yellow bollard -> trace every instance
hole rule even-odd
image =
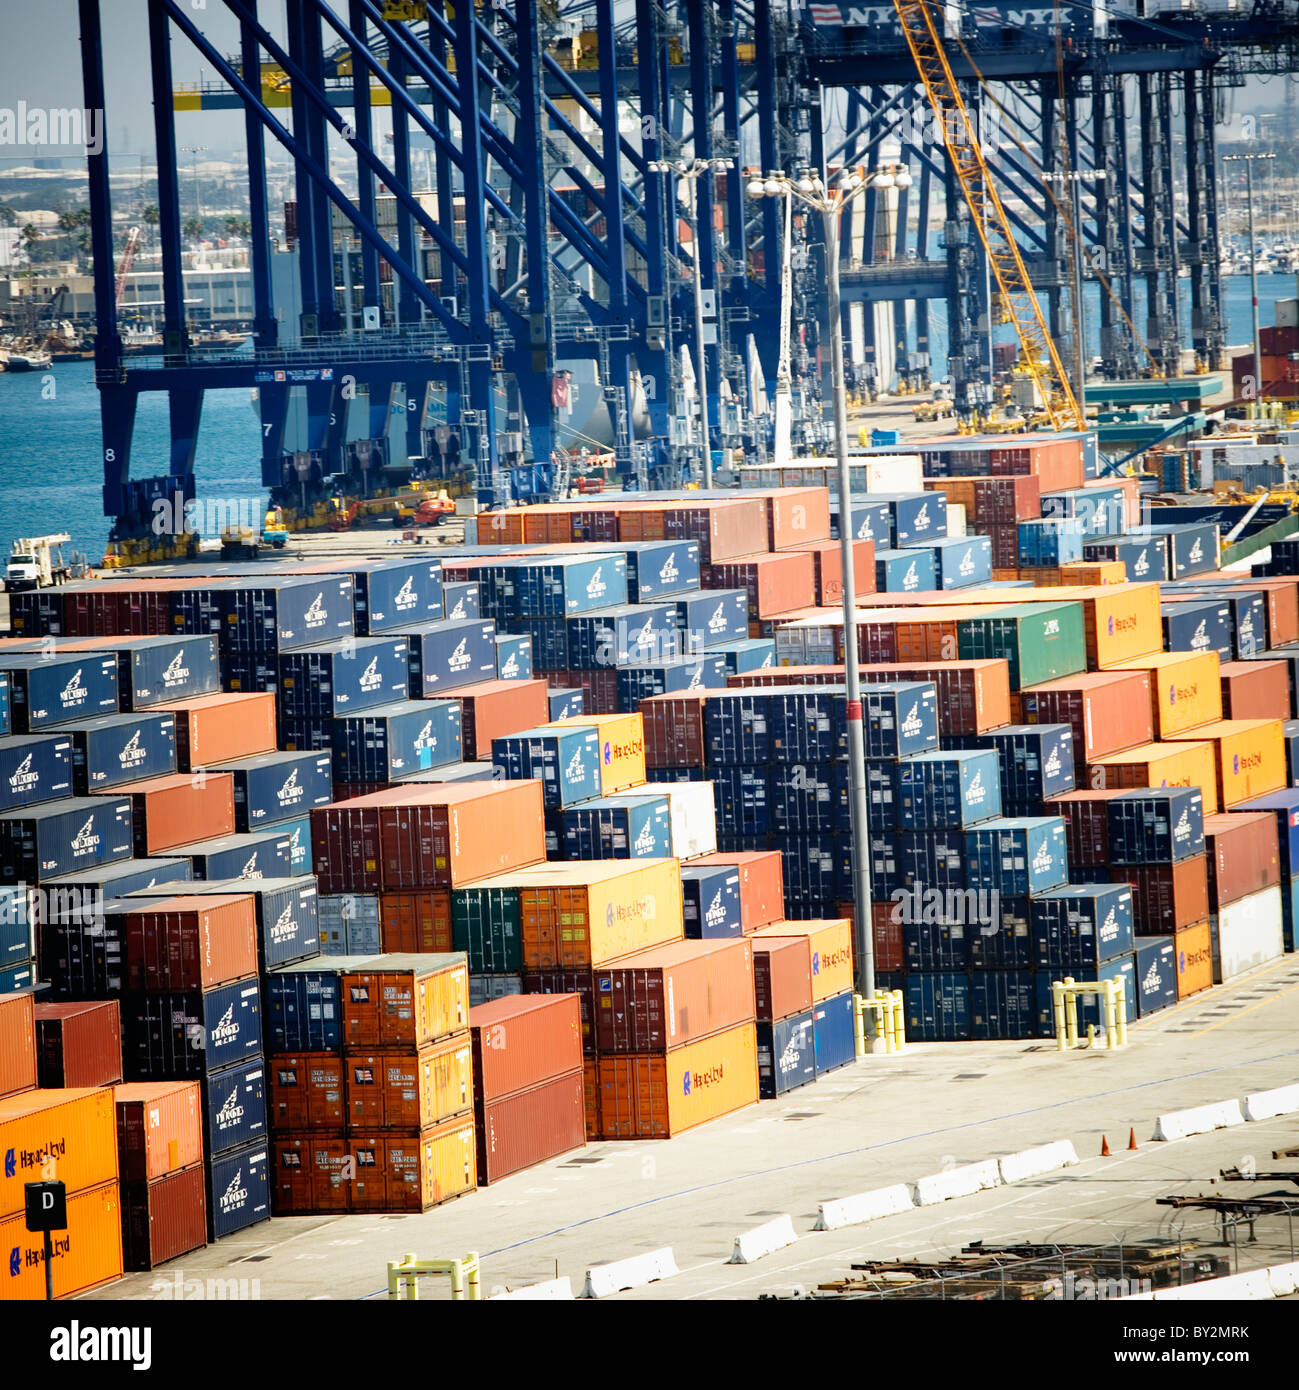
[[[1061,982],[1055,981],[1052,985],[1053,1006],[1057,1051],[1065,1051],[1067,1046],[1066,1035],[1066,1023],[1064,997],[1064,989]]]
[[[853,998],[854,1041],[856,1058],[861,1059],[866,1055],[863,1013],[866,1003],[861,995],[854,993]]]
[[[1116,988],[1116,1019],[1114,1035],[1115,1039],[1114,1046],[1121,1048],[1127,1046],[1126,1029],[1126,981],[1120,976],[1114,983]]]
[[[899,1052],[905,1049],[906,1041],[905,1006],[903,992],[899,989],[892,992],[892,1009],[894,1024],[894,1033],[897,1043],[897,1048]]]

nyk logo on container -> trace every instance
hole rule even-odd
[[[377,669],[378,656],[375,656],[359,678],[360,689],[364,692],[368,692],[378,688],[382,685],[383,679]]]
[[[1139,578],[1147,573],[1149,569],[1149,562],[1147,556],[1147,551],[1143,549],[1138,555],[1134,563],[1133,570],[1134,576]]]
[[[61,692],[61,700],[64,705],[79,703],[87,699],[88,691],[81,681],[82,668],[77,668],[71,679]]]
[[[603,565],[599,565],[586,587],[586,592],[589,598],[594,599],[606,593],[607,587],[602,578]]]
[[[27,791],[36,786],[39,781],[39,772],[31,771],[32,755],[28,753],[8,780],[10,787],[15,793]]]
[[[692,1085],[696,1091],[703,1090],[723,1080],[725,1072],[724,1063],[719,1063],[702,1072],[692,1072],[688,1070],[683,1074],[683,1095],[690,1096]]]
[[[101,844],[101,836],[93,833],[94,817],[88,818],[72,841],[72,848],[74,855],[80,855],[92,852]]]
[[[304,620],[307,627],[318,626],[322,624],[327,620],[328,616],[323,604],[323,590],[316,595],[306,610]]]
[[[248,1199],[249,1193],[242,1185],[242,1170],[238,1170],[219,1199],[219,1205],[223,1213],[227,1213],[236,1209],[244,1204]]]
[[[277,797],[281,805],[286,805],[300,800],[304,794],[298,780],[298,769],[295,767],[277,793]]]
[[[582,763],[582,749],[578,748],[574,753],[565,770],[565,781],[576,784],[584,779],[584,769]]]
[[[189,668],[182,665],[184,654],[183,648],[176,653],[163,674],[163,684],[167,686],[189,679],[190,674]]]
[[[413,576],[407,578],[394,597],[394,604],[396,608],[401,609],[411,608],[417,603],[418,599],[413,589]]]
[[[798,1045],[797,1035],[790,1039],[783,1051],[779,1060],[779,1066],[782,1073],[789,1073],[795,1071],[801,1065],[802,1057],[801,1049]]]
[[[244,1109],[238,1102],[238,1090],[232,1091],[227,1099],[222,1105],[215,1118],[218,1128],[226,1128],[238,1124],[242,1119]]]
[[[1153,992],[1161,986],[1162,981],[1157,962],[1153,962],[1142,981],[1142,989],[1147,992]]]
[[[926,500],[914,516],[914,528],[917,532],[927,530],[930,524],[930,520],[928,512],[928,504]]]
[[[234,1006],[232,1003],[227,1009],[219,1021],[212,1030],[212,1042],[215,1047],[235,1042],[238,1038],[240,1033],[240,1027],[233,1017]]]
[[[142,731],[137,729],[131,736],[119,754],[119,761],[123,767],[133,767],[144,761],[147,755],[146,751],[140,747],[140,740],[142,736]]]
[[[923,722],[918,715],[918,703],[913,705],[907,714],[901,722],[900,731],[905,738],[919,737],[923,731]]]
[[[674,554],[670,553],[659,574],[660,582],[664,584],[676,583],[679,578],[679,573],[676,563]]]
[[[471,658],[467,650],[467,638],[463,638],[458,644],[448,659],[448,669],[453,672],[461,672],[469,665]]]
[[[981,769],[976,771],[974,777],[966,791],[965,796],[966,802],[972,805],[985,800],[986,793],[983,782]]]
[[[916,569],[916,563],[912,560],[903,578],[903,590],[905,591],[918,589],[918,575]]]
[[[693,671],[686,690],[693,690],[702,688],[703,682],[703,667],[701,662]]]
[[[653,852],[656,842],[651,826],[647,823],[637,837],[634,847],[638,856],[648,856]]]
[[[281,941],[290,939],[296,934],[296,925],[294,921],[292,904],[288,904],[282,911],[271,930],[271,936],[273,941]]]

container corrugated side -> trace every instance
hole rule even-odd
[[[34,1014],[34,995],[29,992],[0,995],[0,1098],[36,1089],[38,1076]]]
[[[123,1261],[125,1270],[146,1271],[207,1244],[207,1176],[202,1164],[198,1163],[150,1183],[125,1183],[121,1186]]]
[[[50,1235],[53,1255],[53,1291],[56,1299],[66,1298],[117,1280],[123,1272],[119,1186],[115,1180],[82,1190],[70,1192],[67,1199],[67,1229]],[[0,1243],[7,1252],[11,1277],[0,1285],[0,1299],[38,1301],[45,1297],[45,1277],[42,1233],[27,1232],[23,1213],[0,1220]]]
[[[480,1185],[487,1185],[546,1160],[583,1147],[586,1133],[583,1071],[580,1067],[521,1091],[515,1091],[484,1103],[476,1120],[477,1162]]]
[[[23,1212],[25,1183],[53,1178],[63,1182],[69,1193],[118,1180],[116,1120],[112,1090],[108,1087],[76,1090],[34,1091],[0,1100],[0,1153],[7,1155],[0,1177],[0,1217]]]
[[[201,1161],[204,1156],[200,1086],[194,1081],[169,1081],[165,1082],[133,1082],[113,1088],[121,1182],[150,1182]]]
[[[470,1009],[469,1021],[474,1059],[475,1088],[481,1103],[488,1104],[504,1096],[538,1086],[582,1067],[582,1023],[579,997],[573,993],[506,996]]]

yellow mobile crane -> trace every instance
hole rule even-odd
[[[920,78],[943,135],[944,145],[983,244],[1004,303],[1015,325],[1026,369],[1033,378],[1053,428],[1086,429],[1085,415],[1073,392],[1058,351],[1052,339],[993,181],[926,0],[894,0],[894,6]]]

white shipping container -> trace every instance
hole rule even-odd
[[[682,860],[716,852],[716,816],[713,784],[709,782],[658,783],[652,790],[668,798],[670,805],[672,856]]]
[[[963,504],[953,503],[949,501],[946,508],[946,535],[950,537],[959,538],[967,535],[967,524],[966,509]]]
[[[317,899],[322,954],[329,955],[375,955],[381,952],[379,897],[373,894],[347,894],[343,895],[322,895]]]
[[[1282,919],[1282,889],[1277,885],[1246,897],[1220,909],[1214,927],[1214,983],[1228,981],[1254,967],[1281,956],[1284,951]]]
[[[1288,299],[1279,299],[1274,302],[1275,326],[1279,328],[1294,327],[1299,327],[1299,299],[1292,298]]]

